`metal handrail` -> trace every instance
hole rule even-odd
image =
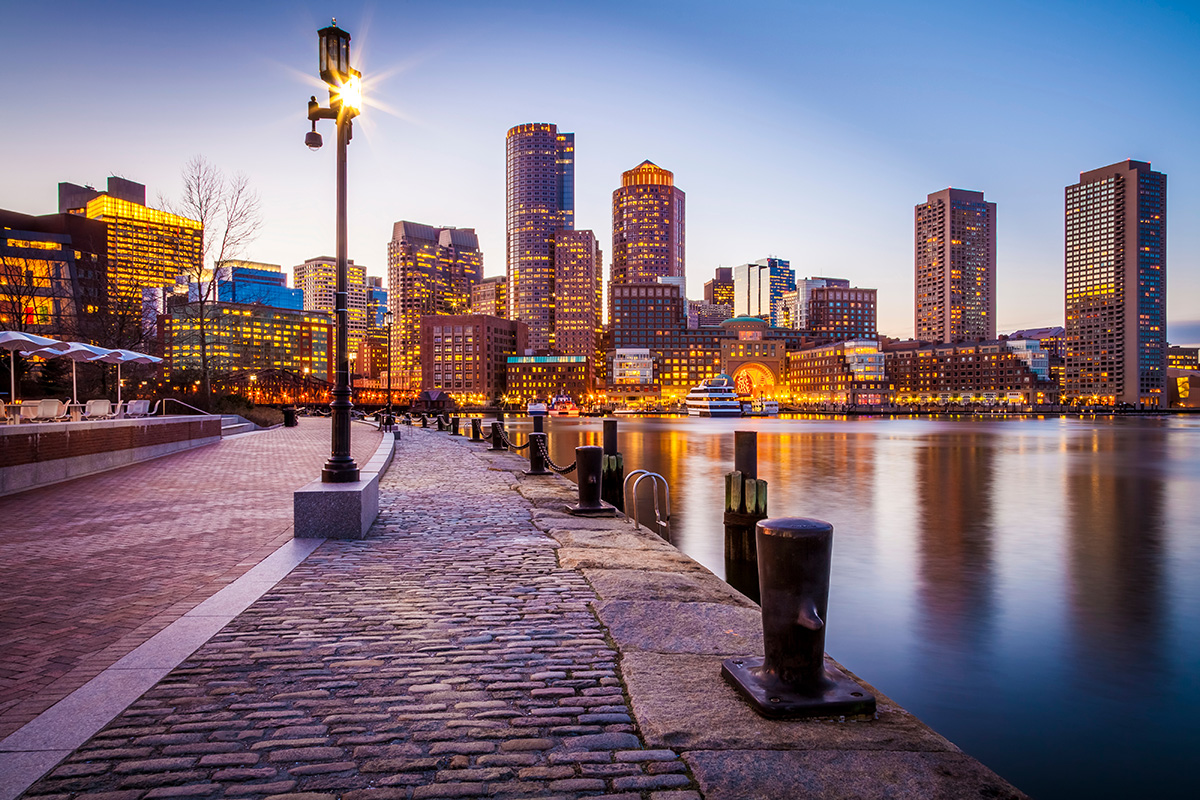
[[[624,478],[623,489],[624,505],[634,523],[635,528],[639,527],[639,519],[637,499],[637,492],[640,482],[647,478],[651,478],[652,496],[654,504],[655,524],[660,527],[658,534],[667,541],[671,543],[670,520],[670,501],[669,486],[665,478],[660,474],[640,469],[631,472]],[[659,500],[659,489],[661,481],[663,503],[666,513],[665,517],[661,514]],[[629,481],[634,478],[631,503]]]
[[[158,414],[159,405],[162,404],[162,415],[166,416],[166,404],[169,400],[175,402],[202,415],[213,416],[219,416],[208,412],[204,411],[172,397],[160,398],[155,404],[148,416],[154,416]]]

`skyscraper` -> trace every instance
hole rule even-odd
[[[768,320],[772,327],[779,326],[784,292],[796,290],[795,274],[788,260],[771,257],[733,267],[734,293],[734,316],[755,316]]]
[[[704,283],[704,303],[711,305],[734,305],[734,285],[731,267],[717,267],[714,274],[714,278]]]
[[[572,230],[574,226],[574,133],[558,133],[556,124],[530,123],[512,127],[506,135],[506,247],[511,319],[526,322],[529,330],[529,347],[542,350],[550,350],[554,323],[554,235],[559,230]]]
[[[685,193],[674,185],[673,174],[647,160],[622,174],[621,186],[613,192],[613,243],[611,279],[613,284],[655,282],[660,277],[685,277]]]
[[[915,339],[922,341],[947,343],[958,342],[996,339],[996,204],[985,201],[983,192],[949,188],[929,195],[926,202],[915,206]]]
[[[1149,163],[1129,160],[1080,174],[1080,183],[1066,187],[1065,310],[1065,396],[1089,402],[1163,405],[1166,362],[1166,174],[1152,171]]]
[[[471,314],[492,316],[508,320],[509,311],[507,297],[507,281],[506,276],[492,276],[483,279],[472,288],[471,305]]]
[[[294,287],[303,291],[304,310],[318,310],[334,313],[337,282],[337,260],[327,255],[306,260],[303,264],[293,267]],[[368,328],[366,268],[355,264],[351,258],[348,262],[347,286],[348,353],[356,353],[359,343],[367,333]]]
[[[388,246],[389,306],[393,313],[392,346],[393,372],[400,379],[392,384],[402,390],[419,390],[422,376],[421,345],[421,319],[422,315],[465,314],[470,310],[472,290],[482,274],[482,256],[474,229],[462,228],[442,228],[406,221],[394,223],[393,237]]]
[[[602,329],[602,254],[592,230],[564,231],[557,232],[555,244],[555,295],[556,307],[553,348],[563,355],[584,356],[588,359],[589,386],[594,385],[594,373],[599,357],[599,346]]]

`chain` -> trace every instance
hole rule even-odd
[[[573,462],[567,467],[561,467],[555,464],[551,459],[547,448],[546,439],[540,439],[539,449],[542,457],[548,466],[554,471],[560,474],[568,474],[576,469],[577,465],[577,460]]]
[[[532,439],[528,440],[524,445],[520,446],[515,445],[509,440],[505,431],[501,428],[502,443],[508,448],[512,450],[519,451],[526,449],[530,446]]]

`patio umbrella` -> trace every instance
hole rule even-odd
[[[10,350],[10,379],[11,383],[10,396],[10,402],[15,402],[16,398],[15,363],[16,350],[25,350],[48,349],[59,351],[69,348],[69,343],[45,337],[18,331],[0,331],[0,348]]]
[[[67,357],[72,360],[72,403],[78,405],[76,374],[76,362],[93,360],[112,351],[92,345],[76,342],[70,342],[65,350],[53,350],[48,348],[31,351],[21,351],[24,356],[37,356],[43,358]]]
[[[117,364],[117,380],[118,396],[117,405],[119,409],[122,403],[121,368],[121,363],[135,363],[146,364],[162,362],[162,358],[123,349],[108,350],[104,355],[98,356],[88,360],[98,362],[113,363]]]

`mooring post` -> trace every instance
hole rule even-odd
[[[757,479],[757,433],[753,431],[735,431],[734,454],[734,471],[725,475],[725,508],[724,517],[726,562],[754,562],[756,558],[756,544],[755,525],[767,516],[767,482]]]
[[[603,500],[610,504],[619,510],[624,511],[623,485],[624,481],[623,458],[618,449],[618,421],[614,419],[604,419],[603,424],[603,471],[602,486]]]
[[[612,516],[616,514],[616,508],[602,500],[602,492],[605,480],[603,470],[604,453],[602,447],[593,445],[576,446],[576,468],[578,483],[578,505],[567,506],[567,511],[573,515],[586,516]]]
[[[482,442],[482,419],[478,417],[471,417],[471,442]]]
[[[549,475],[554,474],[547,467],[544,455],[547,445],[547,433],[535,431],[529,434],[529,456],[530,468],[524,474],[534,476]]]
[[[819,716],[874,715],[876,708],[875,698],[835,665],[825,663],[824,650],[831,566],[833,526],[825,521],[805,518],[779,518],[756,523],[759,583],[764,637],[764,657],[733,658],[723,661],[722,676],[763,715],[773,718]]]
[[[428,416],[422,412],[421,417],[421,428],[428,428],[428,421],[429,423]]]
[[[544,427],[545,415],[536,415],[532,417],[533,423],[533,431],[539,433],[544,432]]]
[[[504,423],[499,421],[493,421],[491,425],[492,434],[491,439],[491,445],[489,450],[494,451],[504,451],[506,448],[504,442]]]
[[[450,420],[451,424],[451,428],[450,433],[453,436],[460,436],[460,417],[456,416]]]
[[[439,414],[436,419],[437,430],[443,433],[446,429],[446,425],[444,415]]]

